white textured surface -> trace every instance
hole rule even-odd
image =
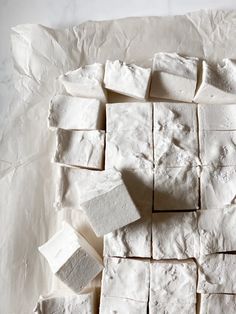
[[[186,57],[181,56],[176,53],[165,53],[161,52],[154,55],[152,70],[152,78],[150,94],[153,97],[159,98],[170,99],[179,101],[192,102],[195,93],[197,81],[197,76],[198,58]]]
[[[151,76],[151,70],[149,67],[148,69],[140,67],[134,64],[127,64],[124,62],[117,60],[113,61],[107,60],[105,66],[105,70],[104,83],[106,88],[121,94],[140,99],[144,99],[148,96],[149,88],[149,84]]]
[[[201,304],[200,313],[203,314],[235,314],[236,312],[236,295],[213,294],[212,294],[202,294],[201,297]]]
[[[141,302],[134,300],[123,298],[103,297],[103,295],[101,299],[100,314],[109,314],[113,313],[120,314],[128,313],[131,314],[141,314],[139,313],[146,314],[147,312],[147,303],[145,302]]]
[[[105,136],[105,132],[96,130],[86,131],[77,131],[57,129],[57,136],[56,149],[53,161],[65,165],[78,166],[83,168],[98,169],[102,170],[104,166],[104,158]]]

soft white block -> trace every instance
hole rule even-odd
[[[148,302],[150,276],[149,278],[149,261],[139,260],[133,259],[111,258],[105,258],[105,267],[103,272],[101,293],[101,297],[109,297],[122,298],[129,299],[141,302]]]
[[[72,71],[66,73],[58,78],[59,81],[65,89],[67,93],[73,96],[83,97],[88,98],[94,98],[98,99],[103,103],[107,103],[107,95],[106,91],[103,86],[104,70],[104,65],[97,63],[92,64],[84,66]]]
[[[110,90],[114,91],[121,94],[140,99],[145,99],[148,95],[150,78],[151,74],[151,69],[147,68],[140,67],[134,64],[127,64],[124,62],[117,60],[113,61],[107,60],[105,67],[105,74],[104,79],[105,87]]]
[[[175,53],[169,53],[161,52],[154,55],[152,71],[153,72],[152,77],[151,87],[150,94],[153,97],[160,98],[177,100],[179,101],[192,102],[195,93],[197,81],[197,75],[198,59],[191,57],[183,57]]]
[[[196,313],[196,293],[197,271],[196,264],[192,261],[181,262],[161,261],[151,263],[150,286],[150,290],[149,313],[152,314],[174,314],[178,313],[185,314],[192,314]]]
[[[86,168],[97,169],[103,169],[104,163],[104,154],[105,136],[105,132],[96,130],[88,131],[77,131],[57,129],[57,135],[56,150],[53,161],[59,163],[66,165],[77,166]]]
[[[154,174],[154,210],[191,210],[199,208],[199,188],[198,169],[193,167],[178,167],[174,168],[156,167]]]
[[[154,259],[184,259],[199,256],[199,238],[197,226],[197,216],[195,212],[173,212],[171,213],[156,213],[152,215],[152,255]]]
[[[118,170],[131,169],[135,169],[152,168],[153,164],[153,151],[152,134],[152,130],[147,131],[140,129],[125,131],[115,132],[111,132],[106,134],[106,141],[105,164],[105,169],[114,168]]]
[[[235,314],[236,312],[236,295],[216,294],[201,294],[201,299],[200,314]]]
[[[151,213],[150,215],[146,215],[139,220],[115,231],[104,236],[104,248],[103,255],[105,256],[128,257],[132,257],[151,258]],[[141,211],[141,216],[143,213]]]
[[[236,203],[236,167],[220,167],[216,168],[212,167],[203,167],[201,174],[201,204],[203,209],[218,209]]]
[[[236,131],[209,131],[204,130],[200,132],[200,157],[203,165],[210,165],[212,164],[216,166],[236,166]]]
[[[197,103],[206,104],[236,104],[236,65],[235,61],[228,59],[223,59],[222,61],[223,65],[218,64],[214,65],[207,64],[204,60],[202,66],[202,76],[201,83],[193,100]]]
[[[68,314],[95,314],[94,300],[94,296],[92,292],[88,293],[78,294],[65,294],[63,290],[59,292],[55,292],[50,294],[46,296],[40,296],[39,300],[35,309],[34,308],[34,313],[41,314],[56,314],[54,313],[61,314],[63,313]]]
[[[203,210],[198,213],[198,227],[200,235],[200,246],[201,254],[205,254],[204,255],[213,253],[222,252],[236,251],[236,234],[235,230],[236,214],[236,206],[233,206],[224,208],[220,210]]]
[[[52,99],[50,103],[49,109],[48,122],[49,128],[56,128],[78,130],[83,130],[104,129],[105,125],[105,119],[104,106],[103,109],[99,100],[95,99],[82,98],[78,97],[74,97],[63,95],[55,95]]]
[[[145,302],[141,302],[134,300],[123,298],[103,297],[102,295],[100,309],[100,314],[109,314],[113,313],[118,314],[122,314],[126,313],[131,314],[146,314],[147,312],[147,303]]]
[[[141,217],[139,212],[132,200],[124,183],[122,182],[116,186],[112,189],[107,192],[101,193],[97,196],[81,203],[81,208],[85,211],[91,225],[93,229],[97,236],[101,236],[110,232],[114,231],[131,223],[137,220]]]
[[[129,102],[124,103],[110,103],[106,105],[106,115],[107,123],[106,132],[118,132],[122,131],[131,130],[141,129],[147,131],[152,130],[152,103],[148,102]]]
[[[46,258],[53,273],[71,289],[77,293],[87,286],[89,282],[97,276],[103,268],[101,260],[96,252],[85,239],[68,224],[64,223],[63,228],[59,231],[49,240],[39,248],[40,253]]]
[[[201,256],[201,259],[197,262],[199,262],[198,275],[198,284],[197,293],[236,293],[236,255],[230,254],[211,254],[209,255]]]
[[[198,105],[198,109],[199,127],[202,130],[215,130],[219,131],[226,130],[236,130],[236,105],[234,104],[222,105],[224,104],[217,104],[219,105],[213,104],[204,105],[200,104],[202,105]]]

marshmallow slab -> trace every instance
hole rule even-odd
[[[216,294],[201,294],[201,299],[200,314],[235,314],[236,312],[236,295]]]
[[[175,53],[165,53],[161,52],[154,55],[152,70],[152,78],[150,94],[152,97],[177,100],[179,101],[192,102],[195,93],[197,81],[197,77],[198,59],[190,57],[183,57]]]
[[[202,67],[202,78],[201,83],[198,89],[194,98],[194,102],[204,104],[236,104],[236,63],[229,59],[223,59],[223,65],[217,64],[216,66],[207,64],[207,62],[203,61]]]
[[[199,127],[200,130],[222,131],[229,130],[231,131],[236,130],[236,106],[235,104],[221,105],[223,104],[218,105],[214,104],[202,105],[198,105],[198,109]]]
[[[52,314],[59,313],[57,314],[64,313],[77,314],[81,313],[91,314],[95,314],[94,301],[94,296],[92,292],[88,293],[80,294],[74,294],[66,295],[62,293],[52,293],[47,296],[41,296],[33,313],[42,314]]]
[[[147,303],[145,302],[141,302],[134,300],[122,298],[104,297],[101,298],[100,314],[112,314],[110,313],[122,314],[126,313],[133,314],[138,314],[142,313],[143,314],[147,314]]]
[[[140,129],[144,131],[148,131],[152,130],[152,103],[148,102],[128,102],[124,103],[110,103],[106,105],[106,113],[107,125],[106,132],[116,132]]]
[[[201,204],[203,209],[219,209],[224,207],[228,205],[235,204],[236,200],[236,167],[216,167],[218,168],[210,167],[203,167],[202,169],[200,182],[201,184]]]
[[[56,128],[76,130],[87,130],[104,129],[105,125],[105,117],[104,108],[101,104],[99,100],[95,99],[82,98],[78,97],[74,97],[63,95],[55,95],[50,102],[48,120],[48,124],[49,128],[54,129]]]
[[[195,212],[173,212],[171,213],[156,213],[152,215],[152,255],[154,259],[185,259],[193,257],[198,257],[199,253],[199,239],[197,225],[197,216]]]
[[[212,254],[208,255],[202,255],[199,261],[198,276],[198,282],[197,293],[236,293],[236,255],[230,254]]]
[[[105,165],[106,169],[114,168],[120,171],[126,169],[141,169],[146,168],[150,169],[153,165],[153,153],[152,132],[151,128],[149,131],[139,129],[134,130],[125,131],[117,132],[111,132],[106,134],[106,144],[105,161]]]
[[[39,248],[40,253],[46,258],[53,273],[72,290],[77,293],[87,286],[89,282],[93,279],[102,271],[103,267],[101,260],[97,253],[83,237],[78,233],[68,224],[64,222],[63,228],[54,235],[51,239],[41,246]]]
[[[204,130],[200,132],[200,157],[203,165],[210,165],[212,164],[216,166],[236,166],[236,131],[208,131]]]
[[[104,160],[105,132],[96,130],[90,131],[77,131],[57,129],[57,133],[56,150],[53,161],[64,165],[77,166],[86,168],[97,169],[103,170]]]
[[[64,88],[69,95],[79,97],[91,98],[95,98],[99,100],[103,103],[107,103],[107,95],[106,91],[103,86],[104,70],[104,65],[97,63],[92,64],[84,66],[72,71],[67,72],[63,75],[59,76],[58,81]]]
[[[174,168],[156,167],[154,174],[154,210],[193,210],[199,208],[199,188],[198,169],[193,167],[178,167]]]
[[[151,263],[150,282],[150,291],[149,312],[150,314],[163,313],[174,314],[178,313],[185,314],[196,313],[196,293],[197,271],[196,264],[192,261],[181,262],[161,261]]]
[[[148,95],[149,89],[149,85],[151,73],[151,69],[142,68],[134,64],[127,64],[124,62],[118,60],[112,61],[108,60],[106,61],[105,70],[104,83],[106,88],[121,94],[140,99],[145,99]]]
[[[198,213],[198,226],[200,237],[200,246],[201,254],[205,255],[213,253],[222,252],[236,251],[236,234],[235,230],[236,214],[236,206],[232,206],[227,208],[223,208],[217,211],[215,210],[203,210]]]

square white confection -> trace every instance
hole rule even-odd
[[[200,313],[203,314],[235,314],[236,312],[236,295],[216,294],[201,294],[201,300]]]
[[[208,131],[204,130],[200,132],[200,157],[203,165],[210,165],[212,164],[216,166],[236,166],[236,131]]]
[[[221,67],[220,63],[215,66],[210,65],[203,61],[202,78],[200,86],[197,91],[194,100],[196,103],[207,104],[236,104],[236,66],[235,62],[229,59],[223,59],[224,64]]]
[[[57,137],[56,150],[53,161],[65,165],[78,166],[80,167],[94,169],[103,169],[104,163],[104,154],[105,136],[105,132],[96,130],[90,131],[77,131],[57,129]]]
[[[154,175],[154,210],[191,210],[199,208],[199,188],[198,169],[190,167],[180,167],[172,168],[156,167]]]
[[[125,131],[117,132],[111,132],[106,134],[106,141],[105,164],[105,169],[114,168],[120,171],[126,169],[140,169],[147,168],[149,169],[153,167],[153,151],[152,134],[152,130],[148,131],[140,129]]]
[[[194,257],[198,257],[199,253],[199,239],[197,227],[197,216],[195,212],[173,212],[171,213],[156,213],[152,215],[152,255],[154,259],[184,259]]]
[[[196,264],[192,261],[181,262],[162,261],[151,263],[150,286],[149,314],[164,314],[166,313],[171,314],[181,313],[182,314],[192,314],[196,313],[196,293],[197,271]]]
[[[232,206],[230,207],[223,208],[220,210],[205,210],[199,211],[198,216],[198,226],[200,237],[200,246],[201,254],[205,254],[204,255],[213,253],[222,252],[236,251],[236,234],[235,230],[236,214],[236,206]]]
[[[157,98],[171,99],[175,100],[188,102],[192,102],[195,93],[197,81],[197,75],[198,59],[190,57],[183,57],[175,53],[165,53],[161,52],[154,55],[152,71],[152,79],[150,95]]]
[[[151,214],[143,217],[139,220],[129,225],[115,231],[104,236],[104,256],[130,257],[134,257],[151,258]]]
[[[67,72],[66,74],[62,75],[58,78],[59,81],[65,89],[68,94],[73,96],[89,98],[94,98],[98,99],[103,103],[107,103],[107,94],[105,88],[103,87],[104,69],[104,65],[97,63],[92,64],[84,66],[72,71]]]
[[[121,94],[140,99],[145,99],[148,95],[150,78],[151,76],[151,69],[143,68],[138,66],[134,64],[127,64],[124,62],[118,60],[114,61],[107,60],[105,67],[105,74],[104,79],[105,87],[110,90],[114,91]]]
[[[93,198],[82,203],[81,202],[81,207],[85,212],[92,227],[97,236],[101,236],[116,230],[129,224],[137,220],[141,217],[139,212],[132,200],[130,196],[124,183],[123,182],[107,192],[104,192]]]
[[[128,102],[124,103],[110,103],[106,105],[106,122],[107,126],[106,131],[109,132],[117,132],[129,130],[134,130],[139,129],[143,130],[148,131],[152,130],[152,103],[148,102]]]
[[[56,314],[54,313],[62,314],[60,313],[81,314],[85,313],[88,314],[95,314],[94,300],[94,296],[92,292],[88,293],[78,294],[69,294],[63,295],[63,291],[59,293],[52,293],[47,296],[41,296],[35,309],[34,308],[34,313],[41,314]]]
[[[148,261],[132,259],[112,258],[106,258],[104,268],[102,279],[101,297],[110,297],[130,299],[141,302],[147,302],[148,300],[150,279],[149,268],[150,265]]]
[[[68,224],[64,222],[63,228],[59,231],[46,243],[39,247],[40,252],[47,260],[53,273],[71,289],[77,293],[87,286],[87,284],[99,274],[103,268],[101,260],[97,253],[83,237],[78,233]]]
[[[234,204],[236,201],[236,167],[220,167],[216,168],[212,167],[203,167],[201,174],[201,204],[202,204],[201,208],[206,209],[217,209],[222,208],[228,205]]]
[[[63,95],[57,95],[52,98],[50,105],[49,110],[48,120],[49,128],[56,128],[78,130],[82,130],[105,129],[105,117],[104,106],[102,106],[99,100],[95,99],[82,98],[78,97],[74,97]]]
[[[147,302],[141,302],[134,300],[122,298],[104,297],[103,295],[101,298],[100,310],[99,314],[109,314],[113,313],[118,314],[122,314],[126,313],[131,314],[147,314]]]
[[[72,209],[81,209],[81,203],[96,197],[111,190],[116,187],[122,184],[122,178],[120,173],[112,169],[104,171],[95,171],[84,169],[63,167],[59,167],[58,172],[58,177],[56,191],[55,203],[55,207],[59,209],[63,208]]]
[[[219,105],[214,104],[202,105],[198,105],[199,129],[203,130],[220,130],[218,131],[227,130],[236,130],[236,105],[234,104],[229,105],[231,104],[226,105],[218,104]]]
[[[212,254],[203,256],[201,258],[198,262],[199,262],[198,275],[198,285],[197,292],[200,293],[236,293],[236,255],[232,254]]]

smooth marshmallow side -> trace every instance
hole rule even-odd
[[[124,62],[117,60],[113,61],[107,60],[106,63],[105,68],[104,83],[106,88],[121,94],[140,99],[145,99],[148,95],[150,79],[151,75],[151,69],[147,69],[133,64],[127,64]]]

